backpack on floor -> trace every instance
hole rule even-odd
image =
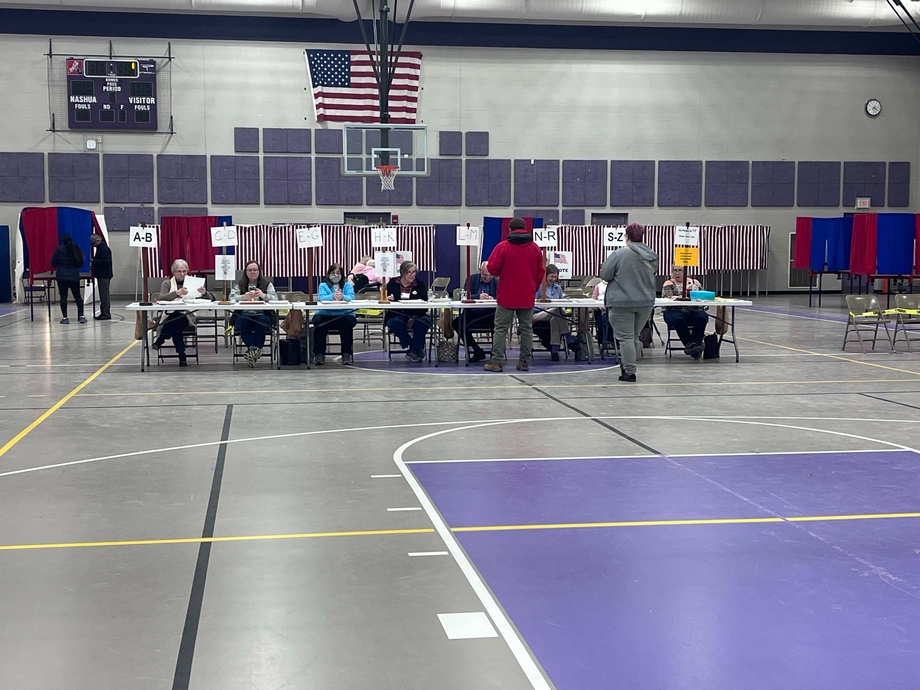
[[[704,340],[704,348],[703,359],[715,359],[720,357],[720,336],[715,333],[705,335]]]
[[[301,364],[301,347],[299,338],[287,338],[278,341],[279,349],[279,355],[281,364],[288,366],[295,366]]]

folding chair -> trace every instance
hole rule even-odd
[[[865,353],[864,342],[861,334],[872,332],[872,349],[874,352],[879,326],[884,326],[889,346],[892,347],[891,335],[887,325],[887,318],[884,317],[877,298],[873,295],[846,295],[846,303],[849,311],[842,350],[846,348],[851,330],[855,332],[863,353]]]
[[[433,280],[431,288],[435,298],[445,298],[449,296],[448,291],[448,287],[450,283],[450,277],[438,277]]]
[[[266,334],[268,339],[269,360],[277,369],[281,368],[279,348],[280,336],[280,322],[276,311],[268,311],[271,323],[269,328]],[[236,364],[237,359],[245,358],[248,348],[244,343],[235,322],[233,327],[232,360],[233,364]],[[236,312],[241,316],[246,312]]]
[[[920,325],[920,294],[897,294],[895,298],[895,309],[884,311],[885,316],[892,316],[896,317],[894,332],[891,342],[893,350],[897,340],[899,331],[904,334],[904,340],[907,344],[908,352],[912,352],[910,342],[920,341],[920,337],[911,337],[911,333],[920,333],[918,329],[909,327]]]
[[[358,308],[355,313],[357,321],[356,327],[362,328],[362,344],[370,345],[372,340],[381,340],[381,349],[386,349],[386,339],[384,333],[384,311],[380,309],[375,309],[371,307]],[[380,296],[380,290],[365,290],[356,295],[356,299],[379,302]]]

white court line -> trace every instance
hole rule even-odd
[[[445,556],[450,554],[446,551],[434,551],[432,552],[409,552],[407,555],[410,557],[418,557],[441,556]]]
[[[662,457],[649,454],[643,455],[571,456],[474,459],[417,460],[405,461],[406,465],[427,464],[484,463],[511,462],[591,460],[647,459]],[[899,448],[885,448],[881,449],[868,449],[793,451],[744,451],[729,453],[668,454],[667,457],[676,459],[683,458],[773,455],[802,455],[825,454],[860,453],[877,453],[904,452]]]
[[[371,475],[371,478],[402,478],[402,474],[382,474],[380,475]]]
[[[415,428],[456,424],[478,424],[488,420],[454,420],[449,421],[403,424],[298,432],[197,443],[180,446],[157,448],[13,470],[0,473],[0,478],[40,471],[124,458],[232,444],[340,433]],[[581,421],[607,420],[718,421],[718,419],[767,419],[771,420],[792,419],[806,421],[833,421],[893,424],[920,424],[920,420],[901,419],[853,418],[783,416],[748,416],[709,418],[697,416],[653,415],[617,415],[586,417],[574,416],[519,419],[490,420],[488,424],[539,422],[576,420]],[[874,439],[863,439],[908,450],[915,449]]]
[[[0,314],[0,318],[5,317],[3,316],[8,316],[26,311],[26,309],[22,308],[24,309],[20,309],[10,312],[8,312],[4,314]]]
[[[423,509],[420,507],[400,507],[396,508],[387,508],[387,512],[401,512],[416,511],[420,511]]]

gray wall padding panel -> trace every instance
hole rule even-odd
[[[610,207],[653,207],[655,200],[655,162],[651,160],[613,160],[610,164]]]
[[[100,200],[99,155],[95,153],[48,153],[49,184],[49,202],[54,203],[91,203],[98,204]]]
[[[544,225],[555,225],[559,224],[560,213],[558,209],[514,209],[513,213],[514,217],[525,218],[523,217],[543,218]]]
[[[489,132],[478,132],[472,131],[466,133],[466,156],[489,156]]]
[[[395,182],[395,189],[391,191],[382,191],[379,176],[369,176],[365,178],[365,197],[367,206],[412,206],[414,194],[414,178],[402,175],[398,173]],[[402,158],[401,163],[401,171],[411,171],[415,168],[413,158]],[[370,166],[370,159],[366,158],[366,164]]]
[[[750,171],[750,165],[748,161],[705,161],[705,206],[710,207],[747,207]]]
[[[149,225],[155,223],[155,211],[152,206],[146,207],[137,207],[105,206],[103,211],[108,231],[127,232],[131,227],[145,223]]]
[[[264,153],[296,153],[307,154],[311,152],[311,130],[303,128],[263,128],[262,133],[262,145]]]
[[[506,207],[511,205],[511,159],[473,160],[467,159],[465,163],[466,187],[466,206],[477,206]]]
[[[152,203],[154,199],[153,168],[153,154],[103,154],[103,174],[104,194],[103,198],[105,203]]]
[[[0,153],[0,202],[36,202],[41,203],[45,202],[44,161],[44,153],[26,153]]]
[[[886,162],[844,162],[843,173],[843,207],[855,208],[856,197],[870,197],[872,207],[884,207],[886,199]]]
[[[259,153],[259,129],[252,127],[236,127],[234,130],[234,151],[237,153]]]
[[[607,207],[608,173],[606,160],[564,160],[562,166],[562,206],[594,206]]]
[[[888,192],[887,205],[892,208],[905,208],[909,206],[910,196],[910,162],[890,162],[888,165]]]
[[[263,157],[264,201],[265,205],[312,205],[312,159],[308,157],[273,157]]]
[[[337,129],[316,129],[315,134],[314,146],[316,154],[343,154],[343,130]]]
[[[183,155],[159,154],[156,161],[157,169],[157,199],[159,204],[206,204],[208,200],[207,170],[208,166],[207,157],[203,155]]]
[[[700,207],[702,203],[702,183],[703,165],[702,161],[658,161],[658,207]]]
[[[341,159],[328,157],[316,157],[315,162],[315,204],[320,205],[342,205],[359,206],[363,205],[363,177],[346,177],[341,174]]]
[[[841,198],[841,162],[825,162],[799,161],[797,171],[797,185],[796,202],[798,207],[839,207]]]
[[[187,207],[159,207],[157,215],[160,223],[164,216],[193,216],[198,217],[210,215],[208,207],[191,206]]]
[[[463,202],[463,162],[458,159],[440,159],[436,158],[429,161],[431,172],[430,177],[420,177],[416,179],[416,206],[460,206]]]
[[[439,156],[460,156],[463,152],[463,136],[462,132],[456,131],[443,131],[439,133]]]
[[[211,168],[211,204],[259,204],[261,199],[260,188],[259,156],[224,156],[212,155],[210,160]]]
[[[514,163],[514,204],[522,206],[558,206],[559,202],[560,160],[535,160],[533,164],[529,159],[516,159]]]
[[[751,207],[793,207],[795,200],[795,163],[791,161],[753,161],[751,172]]]
[[[584,225],[585,223],[586,213],[584,209],[563,209],[561,215],[561,223],[565,225]]]

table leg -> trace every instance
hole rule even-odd
[[[467,310],[462,308],[460,310],[460,327],[461,331],[457,337],[463,340],[465,360],[465,367],[469,367],[469,359],[470,345],[467,341],[466,333],[467,317]]]
[[[146,327],[146,312],[138,312],[144,320],[144,328],[141,346],[140,351],[141,349],[141,372],[145,372],[145,357],[150,357],[147,353],[148,343],[148,335]]]
[[[439,336],[439,322],[437,318],[437,310],[433,309],[429,311],[430,317],[433,323],[433,327],[429,331],[430,338],[429,339],[429,362],[431,358],[432,344],[434,342],[434,356],[435,368],[439,368],[439,359],[437,349],[437,344],[439,341],[438,334]]]
[[[730,328],[731,328],[732,340],[736,356],[736,363],[740,363],[740,356],[739,349],[737,343],[737,339],[735,333],[735,321],[736,317],[735,312],[736,307],[732,306],[732,314]]]

